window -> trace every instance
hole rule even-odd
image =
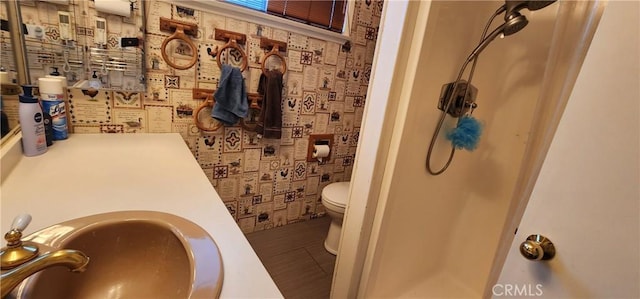
[[[267,0],[226,0],[226,3],[227,2],[242,6],[256,10],[262,11],[266,11],[267,4]]]
[[[282,17],[296,21],[336,32],[342,33],[346,10],[347,0],[226,0],[227,2],[266,12],[270,14]]]

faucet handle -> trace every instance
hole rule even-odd
[[[29,225],[32,219],[31,215],[26,213],[22,214],[21,214],[14,218],[14,219],[11,226],[11,230],[17,230],[21,232]]]
[[[22,236],[22,231],[28,226],[32,219],[31,215],[25,213],[19,215],[15,217],[12,223],[10,231],[5,234],[5,239],[9,247],[13,247],[20,246],[20,240]]]
[[[4,237],[7,242],[7,247],[3,247],[0,251],[0,259],[1,261],[0,266],[1,270],[10,269],[26,262],[34,258],[38,255],[39,248],[33,243],[29,242],[23,243],[21,240],[22,236],[22,232],[28,225],[31,221],[32,217],[28,214],[22,214],[14,218],[10,231],[6,233]]]

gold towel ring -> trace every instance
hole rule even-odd
[[[242,59],[242,64],[240,68],[241,72],[245,71],[248,65],[248,60],[246,54],[238,44],[235,39],[230,39],[228,43],[224,45],[220,50],[219,48],[216,58],[217,63],[220,69],[222,69],[221,57],[224,50],[228,48],[233,48],[237,50],[241,53]]]
[[[215,102],[213,94],[209,94],[205,100],[196,110],[194,114],[194,120],[197,127],[201,130],[209,132],[215,131],[219,129],[223,124],[211,116],[211,110]],[[204,117],[204,121],[200,120]]]
[[[285,58],[281,55],[279,53],[279,47],[277,46],[273,46],[272,50],[265,55],[261,64],[261,67],[262,73],[266,74],[266,70],[265,65],[267,61],[267,58],[274,55],[278,57],[282,62],[282,74],[285,74],[287,70],[286,62]]]
[[[164,40],[161,46],[161,53],[162,57],[167,64],[175,69],[184,70],[188,69],[194,66],[198,58],[196,46],[184,32],[184,26],[180,24],[176,24],[176,29],[173,35],[170,36]],[[172,62],[166,52],[166,47],[170,41],[174,40],[178,39],[184,42],[191,48],[193,55],[190,62],[186,65],[178,65]]]

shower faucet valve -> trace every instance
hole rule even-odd
[[[460,117],[466,114],[471,108],[472,112],[477,107],[476,100],[478,89],[471,84],[469,84],[464,80],[459,80],[456,85],[454,81],[443,85],[441,90],[441,94],[439,98],[438,107],[441,111],[445,111],[453,117]],[[456,90],[454,98],[451,96],[454,85]],[[454,101],[451,103],[448,101]]]

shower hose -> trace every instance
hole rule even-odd
[[[473,61],[467,81],[467,89],[471,84],[471,83],[479,55],[475,55],[472,53],[466,60],[462,66],[455,81],[450,91],[451,91],[443,110],[440,116],[429,145],[426,161],[426,167],[429,173],[433,175],[438,175],[443,173],[448,168],[452,161],[456,150],[455,146],[453,144],[447,161],[441,169],[437,170],[432,169],[431,164],[431,158],[435,143],[446,117],[447,112],[452,104],[456,89],[469,63]],[[499,9],[492,16],[487,23],[481,37],[480,42],[482,42],[486,36],[488,30],[493,21],[499,14]],[[463,103],[466,103],[467,93],[465,89],[464,94]]]

